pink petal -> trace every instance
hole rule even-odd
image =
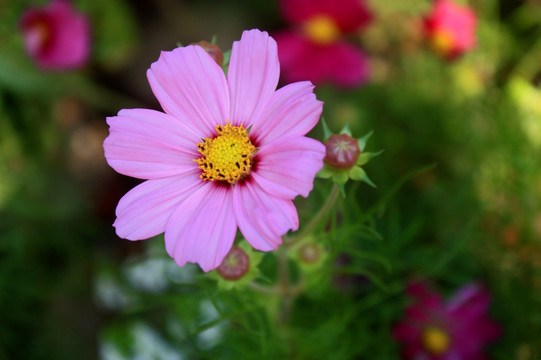
[[[256,249],[262,251],[268,251],[276,249],[282,242],[281,236],[285,234],[288,230],[297,230],[299,224],[297,212],[291,200],[280,199],[272,196],[267,193],[255,182],[248,181],[233,188],[233,209],[237,223],[243,235],[250,244]]]
[[[255,158],[256,164],[256,169],[251,173],[255,180],[265,191],[274,196],[285,199],[292,199],[299,194],[306,198],[312,189],[314,180],[316,174],[323,166],[323,159],[325,155],[325,147],[319,142],[310,138],[297,136],[295,137],[283,138],[260,148]]]
[[[280,4],[282,13],[286,20],[294,24],[301,24],[309,20],[315,16],[324,15],[331,17],[342,31],[347,33],[360,30],[371,22],[373,16],[365,1],[363,0],[282,0]]]
[[[188,46],[181,48],[177,48],[172,51],[162,52],[159,60],[153,63],[147,73],[147,77],[153,92],[160,103],[165,112],[181,120],[189,123],[200,131],[200,137],[211,137],[215,132],[215,125],[220,124],[225,124],[229,114],[229,93],[225,76],[222,70],[201,46]]]
[[[173,257],[178,265],[182,266],[187,262],[198,263],[205,272],[212,270],[219,266],[229,251],[233,243],[237,227],[233,214],[230,187],[213,183],[206,183],[203,187],[189,196],[176,210],[170,218],[165,231],[165,243],[168,254]]]
[[[420,328],[409,323],[405,321],[398,324],[393,327],[392,332],[393,338],[398,342],[410,342],[420,337],[422,333]]]
[[[248,31],[244,31],[241,40],[233,43],[231,58],[228,73],[228,81],[231,94],[231,115],[230,120],[232,124],[237,125],[242,124],[246,127],[252,124],[254,110],[260,103],[264,103],[275,91],[279,78],[280,65],[278,58],[276,43],[267,33],[256,29]]]
[[[431,304],[434,307],[444,309],[444,303],[442,298],[440,294],[433,290],[428,283],[422,280],[418,280],[420,281],[415,281],[408,284],[407,291],[408,295],[414,298],[417,303],[425,305]]]
[[[183,200],[197,189],[203,185],[203,181],[199,177],[200,171],[196,170],[181,175],[169,177],[162,179],[155,179],[146,181],[131,190],[125,195],[121,199],[116,209],[117,218],[114,224],[118,236],[130,240],[138,240],[150,238],[164,232],[167,222],[174,211]]]
[[[302,136],[309,132],[318,122],[322,111],[323,103],[317,100],[313,90],[314,86],[309,82],[297,82],[299,83],[290,84],[276,91],[265,104],[263,104],[253,116],[254,121],[250,134],[254,141],[260,146],[267,144],[283,136]]]
[[[363,85],[369,78],[369,66],[367,57],[360,48],[345,42],[338,42],[330,44],[318,44],[311,42],[307,37],[290,32],[282,32],[274,35],[278,45],[283,80],[287,83],[306,80],[310,80],[317,85],[328,82],[344,87],[353,87]]]
[[[473,283],[464,286],[459,289],[447,303],[447,310],[450,316],[455,317],[464,321],[474,320],[483,316],[487,313],[490,303],[490,295],[485,288],[478,284]]]
[[[120,110],[117,116],[106,118],[110,128],[110,135],[105,139],[104,144],[105,157],[109,165],[119,173],[137,178],[150,179],[177,175],[195,169],[199,165],[193,160],[201,156],[197,151],[197,143],[201,141],[188,126],[175,118],[160,112],[144,109]]]
[[[497,325],[488,318],[482,319],[474,323],[467,323],[461,324],[461,319],[455,319],[456,324],[454,324],[456,328],[453,331],[453,338],[454,348],[455,348],[465,355],[473,354],[481,352],[485,348],[487,344],[499,338],[501,334],[501,330],[498,325]],[[473,359],[478,359],[474,357],[471,357]],[[465,357],[469,359],[470,357]]]

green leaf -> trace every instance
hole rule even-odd
[[[410,172],[406,174],[401,178],[387,191],[383,195],[378,202],[374,205],[367,211],[363,215],[364,218],[368,218],[374,214],[383,210],[387,204],[398,191],[402,186],[405,183],[416,176],[422,173],[430,170],[438,166],[434,163],[417,169]]]
[[[390,261],[386,258],[379,254],[375,253],[366,252],[360,251],[353,249],[348,249],[348,254],[352,255],[352,256],[360,259],[364,259],[371,260],[378,263],[382,265],[389,274],[392,270],[392,265]]]
[[[339,274],[347,274],[362,275],[367,278],[381,290],[385,292],[389,292],[389,287],[376,275],[370,271],[366,269],[362,269],[351,266],[341,268],[336,272]]]
[[[371,240],[376,240],[380,241],[384,238],[372,227],[366,225],[362,225],[358,227],[357,234],[366,239]]]

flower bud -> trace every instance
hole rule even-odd
[[[357,139],[353,138],[346,134],[334,134],[329,137],[325,143],[326,150],[326,154],[324,159],[326,163],[334,167],[342,169],[347,169],[354,166],[361,152]]]
[[[299,259],[307,263],[314,263],[320,258],[321,254],[321,252],[319,248],[314,244],[309,243],[302,245],[299,249]]]
[[[203,48],[215,61],[219,66],[222,66],[224,58],[223,54],[221,50],[216,44],[210,43],[206,41],[200,41],[196,43],[191,44],[193,45],[197,45]]]
[[[250,265],[250,258],[244,250],[237,246],[233,246],[229,252],[224,259],[222,263],[216,270],[221,277],[226,280],[237,280],[243,277],[249,271]]]

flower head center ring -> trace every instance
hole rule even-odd
[[[234,185],[238,180],[249,174],[252,164],[252,156],[257,150],[250,140],[247,132],[243,125],[233,126],[228,121],[225,126],[219,125],[216,126],[216,132],[217,136],[213,138],[205,138],[203,142],[197,144],[198,150],[202,157],[193,160],[199,164],[199,168],[203,171],[200,178],[206,181],[226,181]]]

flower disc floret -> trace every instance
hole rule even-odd
[[[424,346],[427,351],[435,355],[440,355],[444,353],[448,350],[450,343],[450,339],[448,334],[443,330],[438,327],[428,326],[423,332],[422,337],[422,341]]]
[[[304,25],[304,30],[307,37],[315,43],[320,44],[329,44],[335,42],[340,36],[340,30],[334,21],[330,16],[324,15],[318,15],[308,20]]]
[[[193,159],[200,165],[199,168],[204,171],[199,177],[206,181],[226,181],[232,184],[236,183],[239,179],[249,174],[252,163],[252,156],[257,150],[250,140],[246,131],[242,125],[238,126],[232,126],[228,121],[225,126],[217,125],[216,130],[217,135],[214,139],[205,138],[204,142],[198,144],[198,150],[203,156],[198,159]]]

